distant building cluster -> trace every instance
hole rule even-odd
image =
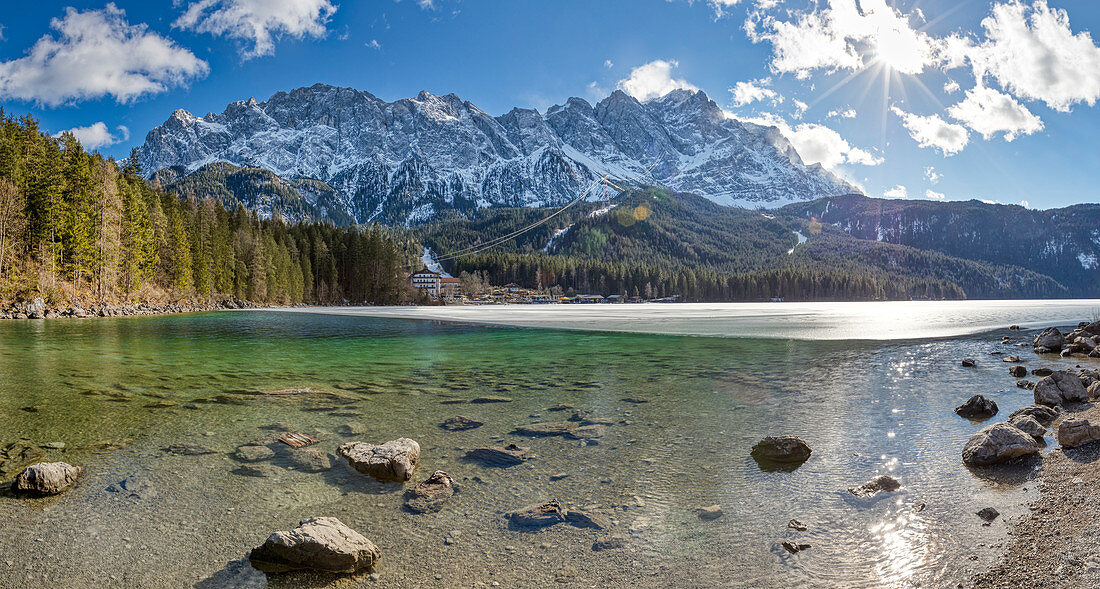
[[[463,293],[461,280],[425,267],[409,275],[409,282],[411,286],[439,302],[454,304],[607,304],[661,302],[679,302],[679,295],[658,299],[646,299],[642,297],[616,294],[605,296],[594,294],[555,295],[548,292],[525,288],[513,282],[502,286],[488,286],[486,291],[477,294]]]

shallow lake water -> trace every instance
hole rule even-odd
[[[1032,302],[1026,322],[1012,309],[996,312],[969,302],[978,327],[950,337],[792,339],[781,323],[746,338],[542,329],[298,312],[229,312],[145,318],[0,322],[0,444],[63,442],[45,456],[87,468],[76,488],[56,498],[29,500],[0,495],[0,587],[214,587],[230,576],[225,569],[276,530],[291,529],[304,517],[335,516],[379,545],[383,555],[376,576],[270,575],[271,587],[656,586],[810,587],[953,586],[996,560],[1008,520],[1024,513],[1036,486],[1027,468],[996,476],[963,468],[959,453],[967,438],[984,424],[956,417],[951,410],[974,393],[993,397],[1003,416],[1031,403],[1031,392],[1017,388],[995,350],[1019,354],[1030,368],[1087,362],[1034,356],[1027,345],[1035,330],[1008,331],[1008,324],[1071,325],[1089,316],[1090,303],[1071,303],[1043,312]],[[418,439],[423,455],[414,483],[439,468],[453,475],[461,490],[435,515],[402,512],[402,486],[375,482],[338,461],[334,450],[343,441],[382,442],[400,437]],[[278,458],[248,473],[232,455],[236,447],[269,434],[271,426],[314,434],[334,466],[317,473]],[[600,531],[561,524],[535,532],[510,529],[504,513],[550,498],[607,516],[613,529]],[[596,445],[560,438],[527,438],[512,433],[521,424],[565,420],[571,411],[550,411],[563,403],[614,421]],[[792,472],[765,472],[748,455],[754,442],[771,434],[799,434],[815,450],[810,460]],[[512,468],[491,468],[461,459],[469,448],[511,443],[530,448],[532,459]],[[844,490],[886,472],[903,482],[901,491],[860,501]],[[484,427],[448,433],[438,425],[456,414],[479,419]],[[628,540],[623,548],[593,551],[596,537],[619,532]],[[163,450],[174,444],[197,444],[217,452],[180,456]],[[974,512],[989,505],[1004,515],[986,528]],[[719,504],[725,515],[709,521],[698,518],[698,508]],[[787,538],[813,547],[795,555],[781,547]],[[108,490],[127,477],[139,483],[133,493]],[[504,396],[511,402],[470,404],[470,398]],[[792,517],[808,525],[804,533],[787,528]],[[967,355],[979,360],[976,369],[958,366]]]

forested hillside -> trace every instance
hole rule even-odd
[[[651,296],[681,295],[688,300],[765,300],[778,296],[790,300],[867,300],[874,299],[1047,297],[1068,296],[1067,288],[1047,275],[1012,265],[978,261],[911,247],[854,238],[841,229],[780,210],[767,212],[723,207],[696,196],[657,189],[626,192],[611,203],[587,203],[494,250],[452,261],[454,272],[483,271],[491,282],[515,282],[530,287],[560,286],[564,291]],[[438,252],[456,251],[493,236],[502,235],[546,216],[530,209],[496,209],[483,212],[474,220],[447,218],[418,229],[414,235]]]
[[[376,227],[364,229],[316,223],[288,224],[277,215],[266,220],[239,206],[227,210],[219,199],[197,192],[184,199],[149,187],[138,168],[85,152],[70,133],[55,139],[43,133],[30,115],[16,119],[0,110],[0,303],[42,296],[53,304],[92,302],[167,301],[205,301],[226,297],[262,303],[398,302],[404,295],[405,245],[390,232]]]

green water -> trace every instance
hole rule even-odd
[[[216,575],[275,530],[291,528],[304,517],[334,515],[375,542],[384,551],[377,579],[299,574],[269,577],[274,587],[432,586],[596,586],[933,586],[968,577],[996,557],[1005,517],[985,528],[973,513],[991,504],[1010,517],[1034,491],[1025,472],[1011,480],[991,480],[961,467],[959,449],[980,424],[957,418],[950,409],[979,391],[996,399],[1003,415],[1031,401],[988,351],[999,347],[1001,332],[929,341],[866,342],[712,338],[462,326],[432,322],[282,313],[223,313],[150,318],[8,322],[0,325],[0,444],[64,442],[45,457],[87,467],[79,486],[59,497],[32,501],[0,496],[0,587],[187,587]],[[335,459],[335,447],[347,440],[382,441],[413,437],[424,449],[416,481],[438,468],[452,474],[462,488],[439,514],[415,515],[401,511],[401,486],[374,482]],[[264,476],[243,476],[234,448],[270,433],[272,424],[318,436],[334,467],[311,473],[279,461],[264,465]],[[594,552],[592,542],[604,532],[561,525],[536,532],[509,530],[503,513],[549,498],[606,515],[628,540],[624,548]],[[521,424],[564,420],[570,413],[548,410],[562,402],[614,421],[596,446],[561,438],[525,438],[510,433]],[[793,473],[762,472],[747,453],[764,434],[800,434],[815,448],[812,459]],[[510,443],[531,448],[532,460],[513,468],[495,469],[461,460],[470,448]],[[903,491],[868,501],[853,500],[843,489],[888,472],[904,483]],[[457,414],[485,421],[483,428],[447,433],[438,424]],[[107,490],[129,475],[147,482],[139,498]],[[183,457],[162,450],[179,443],[200,444],[217,453]],[[726,513],[713,522],[699,519],[696,509],[717,503]],[[791,537],[814,547],[791,556],[778,543]],[[479,396],[508,397],[508,403],[465,404]],[[981,359],[977,370],[957,367],[964,355]],[[791,517],[809,524],[806,533],[786,528]],[[1037,359],[1024,347],[1031,368],[1062,361]]]

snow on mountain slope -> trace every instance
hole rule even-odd
[[[287,179],[313,178],[328,183],[354,220],[415,225],[448,208],[464,212],[487,206],[561,206],[605,174],[617,181],[660,185],[701,195],[721,204],[759,207],[855,192],[853,187],[817,165],[807,167],[777,130],[732,120],[702,92],[678,90],[644,104],[618,90],[595,106],[576,97],[543,113],[517,108],[496,118],[454,95],[438,96],[426,92],[390,103],[363,91],[319,84],[276,94],[264,103],[252,99],[231,103],[222,114],[199,117],[178,109],[164,124],[151,130],[135,156],[147,174],[178,165],[191,173],[209,163],[223,161],[239,166],[269,170]]]

